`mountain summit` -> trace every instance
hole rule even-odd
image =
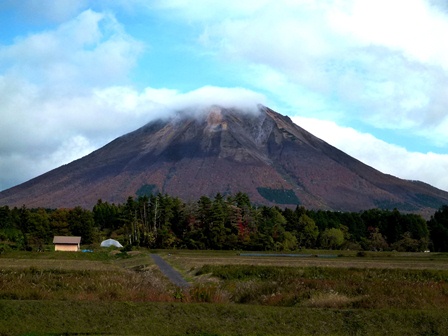
[[[45,207],[72,207],[78,205],[91,208],[98,200],[121,203],[129,197],[161,192],[187,200],[196,200],[203,195],[213,196],[218,192],[224,195],[244,192],[248,194],[253,202],[261,204],[300,205],[310,208],[343,211],[355,211],[377,207],[424,213],[432,213],[443,204],[448,202],[448,193],[421,182],[403,180],[380,172],[362,163],[323,141],[296,125],[287,117],[261,105],[256,112],[212,106],[202,113],[192,113],[180,112],[171,118],[153,121],[139,129],[116,139],[105,146],[82,158],[0,193],[0,203],[12,206]]]

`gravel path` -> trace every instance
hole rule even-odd
[[[151,254],[151,256],[156,264],[159,268],[163,274],[165,274],[171,282],[175,285],[179,287],[190,287],[190,284],[184,279],[183,278],[179,272],[178,272],[170,265],[158,255],[156,254]]]

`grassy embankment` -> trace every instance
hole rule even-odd
[[[146,253],[129,257],[112,256],[107,253],[12,253],[0,256],[0,333],[13,335],[26,334],[32,335],[70,333],[96,334],[195,335],[402,335],[445,335],[448,328],[448,254],[368,254],[364,258],[348,253],[341,258],[243,257],[234,252],[160,251],[166,260],[179,269],[192,284],[191,289],[182,291],[172,286],[158,270]]]

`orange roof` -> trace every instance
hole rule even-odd
[[[81,240],[81,237],[73,236],[54,236],[53,243],[54,244],[80,244]]]

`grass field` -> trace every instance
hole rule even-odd
[[[134,252],[128,255],[105,252],[83,253],[66,253],[56,252],[35,253],[16,252],[0,255],[0,335],[57,335],[61,334],[110,335],[448,335],[448,255],[428,253],[407,254],[393,253],[368,253],[358,257],[355,252],[337,252],[339,257],[327,257],[335,251],[306,251],[307,257],[243,256],[234,251],[178,251],[155,251],[182,273],[192,285],[190,289],[181,290],[173,286],[155,266],[148,251]]]
[[[358,257],[356,252],[343,251],[339,252],[331,251],[316,251],[303,251],[302,255],[311,255],[316,257],[285,257],[270,257],[271,253],[259,253],[260,257],[244,256],[234,251],[182,251],[159,251],[158,253],[166,258],[171,262],[176,264],[180,267],[185,268],[199,267],[210,263],[215,265],[219,264],[277,266],[300,267],[314,267],[367,268],[415,269],[421,269],[448,270],[448,254],[442,253],[408,253],[386,252],[365,252],[363,257]]]

